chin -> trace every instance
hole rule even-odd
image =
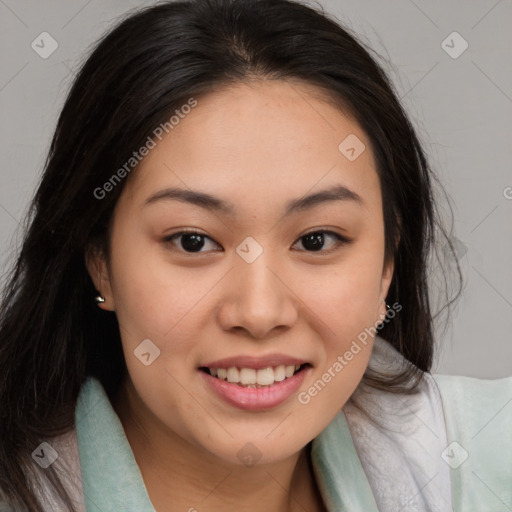
[[[284,460],[299,452],[306,446],[309,441],[304,440],[291,444],[283,445],[282,439],[270,439],[261,434],[252,438],[248,435],[231,438],[222,446],[216,444],[215,447],[203,447],[214,457],[221,460],[229,465],[235,465],[249,467],[276,463]]]

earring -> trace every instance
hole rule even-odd
[[[95,300],[95,301],[98,305],[103,303],[105,302],[105,298],[101,295],[97,295],[99,296],[96,296],[94,300]]]
[[[380,322],[377,327],[377,331],[380,331],[384,326],[384,320],[387,316],[387,312],[384,314],[380,313]],[[382,299],[382,302],[385,304],[386,308],[386,312],[389,308],[390,310],[390,306],[386,304],[386,303],[385,299]]]

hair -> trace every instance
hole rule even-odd
[[[130,13],[96,44],[76,77],[61,112],[44,167],[44,173],[26,214],[22,245],[4,288],[0,310],[0,488],[16,510],[41,511],[41,505],[25,476],[37,472],[30,455],[42,440],[74,429],[74,411],[80,389],[88,375],[100,380],[110,398],[114,396],[127,371],[116,316],[95,306],[95,289],[84,262],[87,250],[94,247],[108,256],[111,222],[115,208],[128,176],[100,200],[94,194],[171,113],[191,99],[229,85],[255,79],[298,80],[314,86],[346,113],[348,109],[370,139],[382,191],[385,240],[385,261],[394,260],[394,274],[386,301],[404,307],[393,321],[383,323],[378,333],[412,364],[397,375],[365,373],[362,379],[372,387],[399,393],[412,393],[433,363],[434,325],[427,280],[428,260],[439,236],[444,237],[456,260],[455,252],[438,214],[432,185],[435,179],[419,140],[385,72],[364,45],[321,9],[290,0],[184,0],[162,3]],[[52,466],[43,472],[59,496],[75,511]]]

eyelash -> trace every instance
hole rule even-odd
[[[312,251],[305,250],[301,252],[324,254],[329,254],[337,249],[341,246],[344,246],[349,244],[353,241],[335,232],[328,230],[319,228],[306,233],[300,236],[298,240],[293,244],[295,245],[301,239],[314,234],[326,234],[335,238],[336,242],[334,247],[328,250]],[[163,239],[164,244],[172,244],[173,240],[178,238],[181,236],[194,234],[212,240],[215,244],[219,245],[216,241],[202,232],[194,230],[187,230],[178,232]],[[209,251],[188,252],[181,249],[177,249],[189,255],[192,255],[204,253]],[[214,252],[220,252],[219,250]]]

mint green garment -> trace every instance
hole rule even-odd
[[[493,380],[486,380],[461,376],[433,375],[442,395],[448,441],[458,443],[447,453],[460,460],[455,460],[451,468],[452,494],[454,512],[512,512],[512,377]],[[459,466],[454,468],[465,456],[467,451],[467,459]]]
[[[445,452],[445,457],[453,467],[462,460],[466,450],[468,457],[456,468],[450,467],[450,474],[454,512],[512,512],[512,378],[489,380],[455,376],[434,375],[442,398],[448,443],[458,442]],[[145,488],[141,474],[119,419],[98,380],[90,378],[83,384],[76,410],[76,430],[82,475],[86,512],[155,512]],[[312,461],[319,488],[330,512],[379,512],[373,493],[352,439],[343,409],[312,443]],[[452,510],[450,504],[446,504],[446,511]],[[191,503],[191,507],[200,508],[198,504]],[[432,456],[441,457],[441,452]]]

